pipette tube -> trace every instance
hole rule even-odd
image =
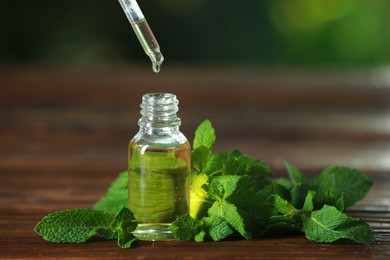
[[[154,72],[159,73],[161,64],[165,60],[160,50],[160,47],[156,39],[145,18],[136,0],[118,0],[130,23],[139,41],[145,52],[149,57],[152,63],[152,68]]]

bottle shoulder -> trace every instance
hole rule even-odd
[[[168,149],[172,148],[186,144],[190,145],[187,139],[184,135],[183,133],[179,132],[161,134],[163,133],[158,134],[150,132],[140,131],[131,139],[130,144],[135,144],[138,146],[145,146],[159,148],[164,149]]]

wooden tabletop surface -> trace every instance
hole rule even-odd
[[[390,259],[390,74],[383,70],[347,71],[313,70],[301,71],[224,68],[172,66],[166,65],[158,76],[145,66],[114,66],[107,68],[0,67],[0,258],[9,258],[148,259]],[[253,240],[231,240],[219,242],[137,242],[131,249],[119,249],[114,241],[105,241],[95,238],[84,244],[57,244],[46,242],[32,230],[43,216],[55,211],[76,208],[90,208],[105,192],[113,179],[127,167],[127,144],[138,128],[139,106],[142,94],[150,92],[171,92],[176,94],[180,101],[179,115],[182,120],[182,131],[191,141],[197,125],[207,118],[211,120],[217,133],[215,152],[236,148],[269,164],[278,176],[285,176],[282,162],[287,161],[311,176],[329,165],[343,165],[357,168],[367,173],[374,182],[373,188],[363,200],[347,211],[350,215],[365,219],[374,231],[374,242],[370,247],[343,241],[332,244],[319,244],[308,241],[303,235],[268,236]]]

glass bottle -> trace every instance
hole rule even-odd
[[[189,213],[190,163],[190,145],[187,139],[179,130],[182,121],[176,115],[178,108],[178,101],[175,95],[167,93],[153,93],[143,95],[141,107],[141,117],[138,122],[139,131],[129,143],[128,158],[129,166],[128,170],[129,176],[129,207],[133,212],[139,224],[134,234],[138,239],[154,241],[161,240],[169,240],[174,238],[168,227],[178,216]]]

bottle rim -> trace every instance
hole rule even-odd
[[[161,93],[155,92],[157,93],[148,93],[143,95],[142,99],[141,108],[143,104],[144,105],[152,105],[150,104],[157,105],[175,105],[177,106],[179,102],[175,94],[169,93]]]
[[[143,95],[142,99],[141,108],[141,112],[140,112],[142,116],[139,121],[139,125],[145,127],[163,128],[168,126],[173,127],[179,126],[181,123],[180,118],[178,118],[176,114],[179,110],[178,105],[178,100],[175,94],[168,93],[148,93]]]

